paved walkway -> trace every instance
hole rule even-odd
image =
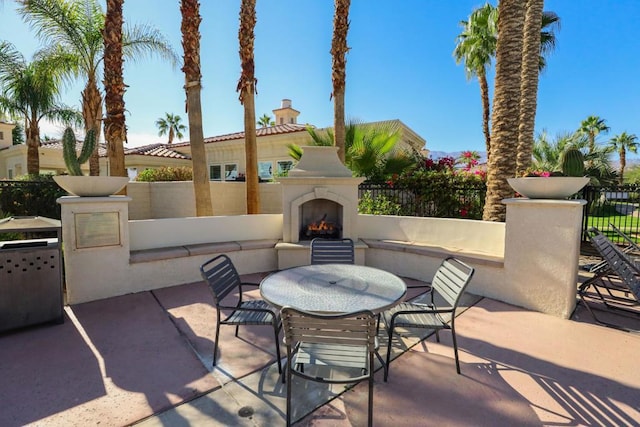
[[[244,328],[238,338],[233,337],[234,328],[222,327],[218,367],[211,371],[215,312],[207,288],[202,284],[191,284],[67,307],[65,324],[37,327],[0,336],[0,426],[120,426],[138,423],[144,426],[216,426],[221,425],[275,426],[284,424],[284,386],[278,381],[272,336],[267,328]],[[463,375],[456,375],[449,333],[443,333],[439,345],[430,338],[406,351],[408,343],[394,346],[398,354],[407,351],[391,363],[389,383],[382,382],[382,371],[376,373],[374,426],[429,425],[640,425],[640,376],[637,372],[637,356],[640,352],[640,335],[594,325],[581,306],[571,320],[563,320],[484,298],[459,316],[457,324]],[[294,383],[301,426],[363,426],[366,415],[366,387],[359,385],[314,411],[315,405],[335,395],[332,391]],[[261,276],[252,274],[248,281],[259,281]]]

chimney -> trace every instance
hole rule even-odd
[[[292,103],[290,99],[282,99],[281,106],[280,108],[272,110],[275,116],[275,121],[276,125],[289,124],[297,124],[297,116],[301,113],[291,107]]]

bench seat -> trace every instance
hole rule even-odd
[[[245,250],[268,249],[274,249],[278,240],[265,239],[263,240],[237,241],[208,243],[195,244],[178,246],[131,251],[129,260],[130,264],[158,261],[168,259],[193,256],[206,255],[213,255]]]

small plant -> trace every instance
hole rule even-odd
[[[584,157],[582,153],[578,148],[574,147],[569,147],[563,152],[561,160],[561,165],[562,171],[565,176],[572,177],[583,177],[585,174],[584,161]]]
[[[76,151],[76,139],[72,127],[67,127],[64,132],[62,140],[63,144],[63,152],[64,160],[70,175],[77,176],[83,176],[81,165],[88,161],[95,147],[96,142],[95,131],[92,129],[87,132],[79,157]]]

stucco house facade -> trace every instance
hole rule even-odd
[[[309,145],[311,138],[306,129],[308,125],[296,123],[300,112],[292,107],[291,100],[283,99],[280,108],[274,109],[275,126],[257,128],[258,169],[261,180],[267,181],[293,166],[293,160],[288,154],[288,145],[295,144],[300,146]],[[244,131],[210,137],[204,139],[210,180],[215,181],[233,181],[242,180],[246,170],[244,144]],[[125,149],[125,165],[131,179],[146,168],[191,166],[191,148],[189,142],[168,144],[159,143]],[[27,148],[25,144],[11,145],[11,131],[13,124],[0,121],[0,131],[6,140],[0,139],[0,179],[12,179],[26,173]],[[45,141],[40,148],[40,173],[64,174],[66,170],[62,155],[62,145],[60,141]],[[421,151],[427,142],[407,126],[399,120],[391,120],[396,123],[403,133],[398,148]],[[109,175],[109,166],[105,146],[100,146],[100,172],[104,175]],[[86,171],[88,175],[88,164],[85,164]],[[316,131],[323,132],[323,128]]]

